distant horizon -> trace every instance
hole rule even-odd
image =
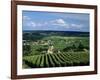
[[[69,31],[84,32],[90,32],[90,23],[89,25],[90,19],[89,21],[90,15],[87,13],[73,13],[63,12],[65,13],[61,12],[63,13],[59,12],[61,13],[57,12],[59,13],[51,12],[35,11],[25,11],[25,9],[22,13],[22,28],[23,32],[25,30],[39,30],[43,31],[41,30],[46,31]]]
[[[59,31],[64,32],[86,32],[90,33],[87,31],[67,31],[55,30],[22,30],[25,31],[56,31],[61,32]]]

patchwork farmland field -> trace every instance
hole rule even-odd
[[[24,31],[23,34],[23,68],[37,68],[54,67],[60,67],[77,66],[85,66],[89,65],[89,33],[87,32],[73,32],[69,31],[71,32],[65,31]]]

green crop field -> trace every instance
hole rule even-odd
[[[23,32],[23,68],[37,68],[54,67],[59,67],[76,66],[85,66],[89,65],[89,54],[90,56],[89,51],[89,33],[82,32],[81,34],[81,32],[77,33],[69,32],[71,33],[67,32],[57,32],[51,31],[53,32],[39,31],[41,32],[37,31],[33,32],[35,31],[31,32]]]
[[[72,66],[80,66],[78,65],[82,66],[90,64],[89,63],[89,53],[81,52],[73,52],[75,53],[71,52],[69,53],[63,53],[57,54],[59,53],[55,54],[45,54],[39,55],[29,56],[25,56],[23,59],[28,66],[32,68],[36,68],[41,67],[39,68],[46,67],[57,67]]]

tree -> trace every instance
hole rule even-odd
[[[80,41],[79,43],[78,50],[80,51],[84,49],[84,47],[82,43]]]
[[[24,46],[23,44],[23,55],[25,56],[26,55],[30,55],[32,50],[31,44],[26,42]]]

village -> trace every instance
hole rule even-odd
[[[53,45],[53,41],[49,40],[36,40],[38,41],[31,42],[31,44],[32,45],[39,45],[44,46],[48,46],[48,49],[45,51],[41,51],[41,52],[49,54],[57,53],[61,53],[61,51],[57,49],[55,49],[55,47]],[[23,40],[23,45],[25,46],[26,45],[30,45],[28,41],[27,40]]]

